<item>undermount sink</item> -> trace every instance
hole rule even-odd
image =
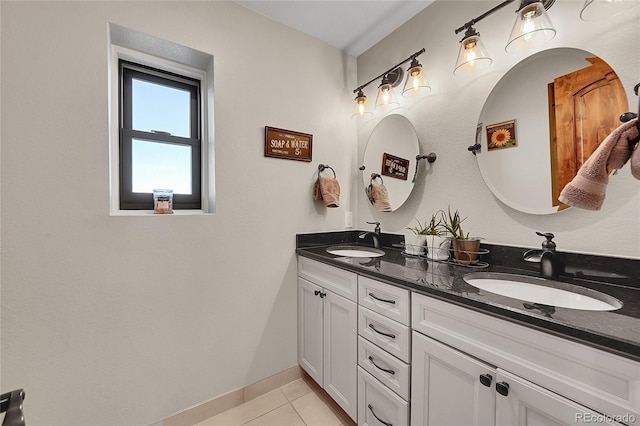
[[[360,246],[332,246],[326,249],[326,251],[331,254],[346,257],[371,258],[384,256],[385,252],[381,250],[372,247]]]
[[[533,277],[502,273],[482,272],[466,274],[463,278],[468,284],[483,290],[508,297],[545,305],[581,310],[600,311],[610,311],[620,309],[623,305],[621,301],[609,295],[587,288],[571,284],[556,281]]]

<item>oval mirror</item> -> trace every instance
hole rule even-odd
[[[393,211],[399,208],[408,198],[414,186],[413,180],[416,166],[416,158],[419,154],[419,144],[417,134],[411,122],[404,116],[397,114],[393,114],[385,117],[378,123],[372,132],[365,148],[362,171],[365,190],[371,203],[380,211]]]
[[[476,142],[481,144],[481,150],[477,154],[477,161],[483,179],[494,195],[503,203],[519,211],[532,214],[548,214],[560,211],[568,207],[557,200],[561,190],[574,177],[581,166],[604,138],[621,124],[619,116],[628,110],[628,101],[620,80],[608,64],[589,52],[571,48],[556,48],[536,53],[517,64],[500,80],[489,96],[482,110],[477,127]]]

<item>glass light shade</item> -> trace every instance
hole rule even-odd
[[[580,18],[585,21],[590,21],[603,20],[618,15],[639,4],[640,4],[639,0],[586,0],[584,5],[580,13]]]
[[[456,75],[460,75],[465,73],[469,74],[486,68],[492,63],[492,61],[480,38],[478,33],[465,38],[461,42],[458,56],[453,73]]]
[[[356,97],[354,101],[354,110],[351,118],[369,117],[373,115],[370,109],[366,96],[360,91]]]
[[[431,89],[426,79],[426,74],[423,69],[422,65],[418,64],[417,65],[410,67],[407,73],[407,77],[403,89],[402,96],[408,98],[417,97],[430,92]]]
[[[537,50],[554,38],[556,32],[541,1],[538,1],[525,6],[517,12],[517,17],[507,44],[505,50],[510,53]]]
[[[383,79],[383,83],[379,87],[375,107],[377,109],[390,109],[399,105],[392,87],[390,83],[385,83]]]

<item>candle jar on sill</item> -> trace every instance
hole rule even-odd
[[[155,214],[173,214],[173,190],[167,189],[153,189],[154,211]]]

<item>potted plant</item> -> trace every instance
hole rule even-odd
[[[404,233],[405,243],[405,253],[412,255],[423,255],[425,251],[425,247],[427,236],[429,231],[428,224],[425,222],[423,225],[416,217],[417,226],[409,227],[404,228],[412,232]]]
[[[453,244],[455,262],[462,264],[477,264],[478,260],[478,255],[480,247],[480,239],[475,237],[469,237],[469,232],[465,233],[461,225],[466,218],[461,218],[458,210],[457,209],[452,213],[449,206],[447,213],[443,214],[444,221],[443,225],[449,234]]]
[[[449,258],[450,239],[445,236],[447,232],[445,225],[444,211],[440,210],[434,214],[433,214],[426,228],[427,240],[426,244],[427,246],[427,258],[435,260],[445,260]]]

